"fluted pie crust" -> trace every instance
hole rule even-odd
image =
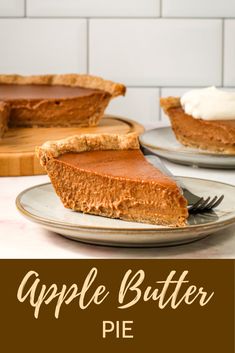
[[[176,183],[147,162],[139,148],[137,134],[104,134],[100,135],[90,134],[88,135],[79,135],[59,141],[50,141],[37,148],[36,152],[42,166],[46,169],[55,190],[65,207],[77,211],[113,218],[119,218],[123,220],[173,226],[184,226],[188,216],[187,203]]]
[[[211,121],[200,119],[196,119],[185,113],[180,101],[179,97],[160,98],[160,104],[166,114],[170,120],[172,128],[178,141],[184,145],[190,147],[199,148],[199,149],[228,154],[235,154],[235,120],[217,120]]]
[[[45,98],[45,94],[40,97],[17,97],[12,97],[11,91],[8,98],[4,93],[2,98],[0,94],[0,100],[10,105],[10,110],[8,116],[8,126],[13,128],[18,127],[50,127],[81,126],[96,126],[102,117],[109,102],[112,98],[125,94],[125,86],[121,84],[106,80],[96,76],[73,74],[65,74],[63,75],[45,75],[31,76],[9,75],[0,75],[0,86],[3,92],[7,89],[12,91],[24,86],[23,88],[29,87],[41,89],[53,87],[55,89],[64,88],[64,96],[49,96]],[[74,88],[74,92],[80,88],[84,93],[80,92],[79,95],[75,93],[71,95],[72,88]],[[66,87],[71,89],[69,96],[66,92]],[[4,133],[3,128],[0,133]]]

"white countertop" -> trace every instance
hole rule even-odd
[[[171,247],[159,248],[135,249],[108,247],[89,245],[69,240],[55,233],[45,230],[38,224],[32,223],[23,217],[17,210],[15,206],[15,198],[21,191],[31,186],[47,182],[50,180],[47,176],[33,176],[29,177],[0,177],[0,258],[126,258],[130,257],[147,258],[235,258],[235,225],[229,228],[199,241],[190,244]],[[210,179],[235,185],[235,170],[196,169],[167,162],[165,162],[167,167],[176,175],[191,176],[199,178]]]

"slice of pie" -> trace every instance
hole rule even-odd
[[[178,141],[186,146],[198,148],[205,150],[225,153],[228,154],[235,154],[235,120],[209,120],[197,119],[190,115],[186,114],[181,104],[181,101],[179,97],[160,98],[160,104],[164,111],[170,119],[172,128]]]
[[[125,94],[125,86],[97,77],[86,75],[69,74],[65,75],[26,76],[12,75],[0,75],[0,101],[4,101],[10,105],[11,109],[9,120],[9,127],[50,127],[83,126],[96,126],[102,117],[107,106],[111,98]]]
[[[111,134],[91,134],[87,135],[79,135],[63,140],[47,142],[35,150],[42,166],[44,166],[50,178],[55,190],[65,207],[76,211],[113,218],[119,218],[123,220],[174,226],[184,226],[188,216],[187,203],[176,183],[157,169],[147,162],[139,148],[138,137],[134,134],[125,135]]]
[[[9,104],[8,104],[4,102],[0,101],[0,138],[2,138],[4,134],[7,130],[8,128],[8,123],[10,112],[10,108]]]

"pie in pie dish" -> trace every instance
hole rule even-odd
[[[41,146],[36,148],[36,152],[42,166],[46,169],[55,190],[65,207],[76,211],[113,218],[118,218],[123,220],[174,226],[184,226],[188,216],[187,203],[175,181],[171,179],[147,162],[139,147],[139,142],[135,133],[125,135],[117,134],[81,134],[63,140],[46,142]]]
[[[177,140],[185,146],[197,148],[214,152],[218,152],[228,154],[235,154],[235,120],[231,119],[225,120],[224,116],[218,117],[214,120],[206,120],[202,118],[196,118],[191,115],[186,113],[179,97],[160,98],[160,104],[166,114],[170,118],[171,125]],[[235,110],[234,112],[234,119],[235,117]]]
[[[102,117],[107,106],[111,98],[125,94],[125,86],[97,77],[87,75],[69,74],[63,75],[25,76],[13,75],[0,75],[0,101],[9,105],[7,126],[12,128],[19,127],[55,127],[78,126],[96,126]],[[0,133],[2,136],[6,128],[5,123],[4,127],[0,126]]]

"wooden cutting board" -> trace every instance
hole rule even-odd
[[[131,132],[135,132],[139,134],[144,131],[144,127],[134,121],[125,118],[108,115],[110,116],[105,116],[97,127],[91,127],[83,128],[79,127],[63,128],[25,128],[9,129],[2,140],[0,140],[0,176],[20,176],[46,174],[44,170],[40,165],[35,153],[35,147],[40,145],[49,140],[53,140],[62,139],[80,133],[117,133],[126,134]]]

